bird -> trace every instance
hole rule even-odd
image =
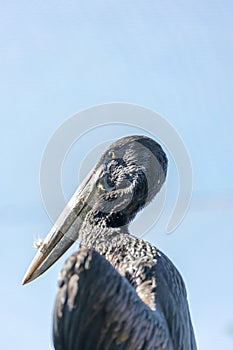
[[[58,287],[53,316],[53,342],[56,350],[121,350],[196,350],[197,346],[188,303],[186,288],[182,276],[170,259],[161,251],[150,243],[130,233],[129,224],[141,210],[153,200],[161,189],[166,179],[168,164],[167,156],[160,144],[146,135],[124,136],[113,142],[101,156],[97,163],[78,188],[45,239],[39,245],[37,253],[26,273],[22,283],[25,284],[35,279],[51,267],[77,239],[80,244],[79,250],[68,258],[59,274]]]

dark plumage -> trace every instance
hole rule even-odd
[[[49,268],[78,237],[81,243],[81,249],[69,258],[62,269],[59,280],[59,287],[54,312],[53,338],[56,350],[128,349],[195,350],[196,346],[188,305],[185,287],[181,276],[170,260],[151,244],[131,235],[128,230],[128,224],[143,207],[148,204],[159,191],[165,180],[167,169],[167,158],[160,145],[150,138],[143,136],[129,136],[121,139],[112,144],[102,156],[96,166],[73,197],[53,229],[43,243],[26,276],[24,282],[32,280]]]

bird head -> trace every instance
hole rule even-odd
[[[114,228],[119,228],[128,224],[133,219],[137,212],[150,202],[153,198],[160,190],[165,180],[167,171],[167,158],[161,146],[156,142],[150,138],[145,136],[129,136],[120,139],[110,145],[100,158],[96,165],[78,188],[66,206],[46,238],[40,246],[23,280],[23,284],[30,282],[36,278],[44,272],[78,239],[82,242],[84,235],[90,234],[92,230],[99,231],[104,227],[105,233]]]

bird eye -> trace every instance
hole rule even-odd
[[[105,176],[99,180],[97,185],[99,189],[105,191],[109,192],[115,189],[115,185],[114,182],[110,181],[108,177]]]
[[[116,157],[115,151],[111,150],[108,152],[108,154],[109,158],[113,159],[117,158]]]

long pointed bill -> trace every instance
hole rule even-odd
[[[42,244],[39,248],[37,253],[27,271],[23,279],[22,284],[25,284],[35,279],[43,273],[62,256],[65,252],[78,238],[80,228],[87,213],[90,209],[92,199],[95,194],[96,183],[99,177],[101,169],[97,172],[95,168],[89,174],[74,194],[66,206]]]

